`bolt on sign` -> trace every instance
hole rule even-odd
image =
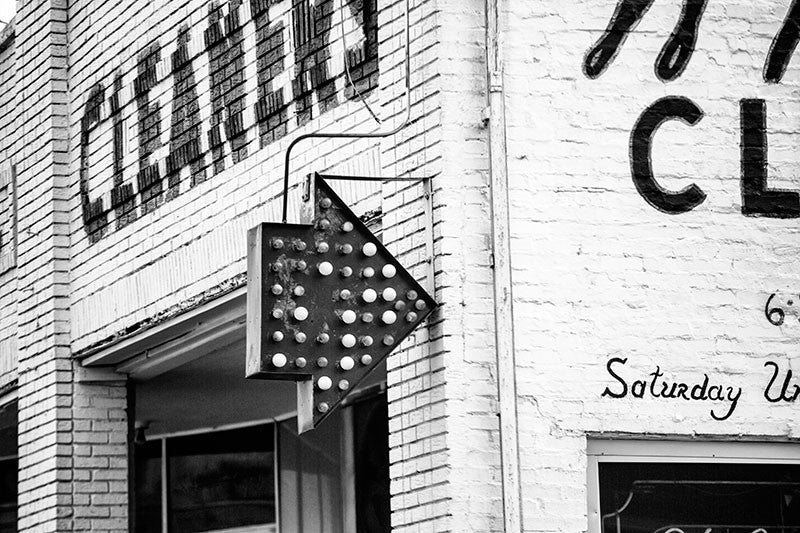
[[[298,427],[300,432],[314,428],[331,413],[364,378],[437,307],[435,301],[334,192],[321,176],[316,175],[310,197],[313,201],[313,211],[308,214],[309,224],[264,223],[250,230],[248,237],[247,353],[246,374],[248,378],[298,381]]]

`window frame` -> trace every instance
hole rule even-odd
[[[163,533],[169,533],[169,517],[168,498],[169,488],[167,452],[167,440],[174,438],[213,433],[264,425],[272,425],[273,451],[274,487],[276,512],[275,523],[266,525],[275,533],[281,533],[280,514],[281,505],[280,478],[280,449],[278,428],[280,424],[297,417],[297,413],[293,411],[274,418],[256,420],[240,423],[201,428],[177,432],[155,434],[147,437],[147,441],[160,441],[161,488],[161,524]],[[344,433],[342,444],[341,487],[343,502],[343,527],[345,531],[356,531],[356,502],[353,415],[352,406],[359,401],[369,398],[384,391],[386,384],[382,382],[357,394],[342,405],[342,429]],[[246,533],[258,528],[262,532],[264,525],[221,530],[218,533]],[[135,499],[136,495],[132,490],[131,497]]]
[[[599,463],[625,463],[629,462],[652,463],[710,463],[787,464],[800,465],[800,447],[797,442],[740,442],[718,441],[642,440],[612,440],[590,439],[587,442],[587,509],[588,533],[601,533]]]
[[[279,465],[277,444],[278,436],[277,429],[278,423],[292,417],[291,413],[283,417],[249,421],[242,423],[222,425],[177,432],[157,434],[147,437],[147,441],[160,441],[161,495],[161,519],[162,533],[169,533],[169,517],[168,498],[169,488],[167,450],[167,440],[182,437],[214,433],[265,425],[271,425],[274,452],[273,456],[274,486],[276,513],[275,523],[265,525],[271,527],[275,533],[280,532],[280,518],[278,510],[280,503],[278,476]],[[232,533],[253,531],[253,527],[264,529],[265,524],[254,526],[246,526],[239,528],[215,530],[219,533]],[[132,489],[131,498],[135,500],[136,494]]]

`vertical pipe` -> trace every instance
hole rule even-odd
[[[168,475],[169,475],[167,451],[167,438],[161,438],[161,484],[162,518],[162,533],[169,533],[169,511],[168,507],[169,501],[169,497],[168,493],[169,489]]]
[[[500,449],[504,529],[505,533],[520,533],[522,529],[516,378],[512,284],[509,229],[510,225],[505,112],[502,63],[499,42],[499,27],[498,0],[486,0],[487,105],[488,109],[490,165],[490,195],[492,230],[491,240],[492,244],[495,317],[495,336],[500,432]]]
[[[423,195],[425,214],[425,226],[426,260],[427,264],[426,273],[426,288],[430,295],[435,298],[435,274],[434,251],[434,228],[433,205],[433,198],[432,179],[422,179],[422,183],[424,191]]]

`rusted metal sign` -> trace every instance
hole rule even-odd
[[[333,191],[320,175],[316,175],[310,197],[314,207],[309,213],[310,224],[264,223],[250,230],[248,236],[247,353],[247,378],[293,380],[298,382],[298,425],[301,432],[313,428],[328,416],[359,383],[437,307],[433,299]]]

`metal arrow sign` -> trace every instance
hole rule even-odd
[[[248,231],[247,355],[246,378],[297,380],[298,400],[298,430],[302,432],[314,428],[332,412],[353,389],[404,339],[426,318],[437,305],[433,299],[334,192],[321,176],[315,175],[312,193],[313,213],[309,213],[311,224],[264,223]]]

